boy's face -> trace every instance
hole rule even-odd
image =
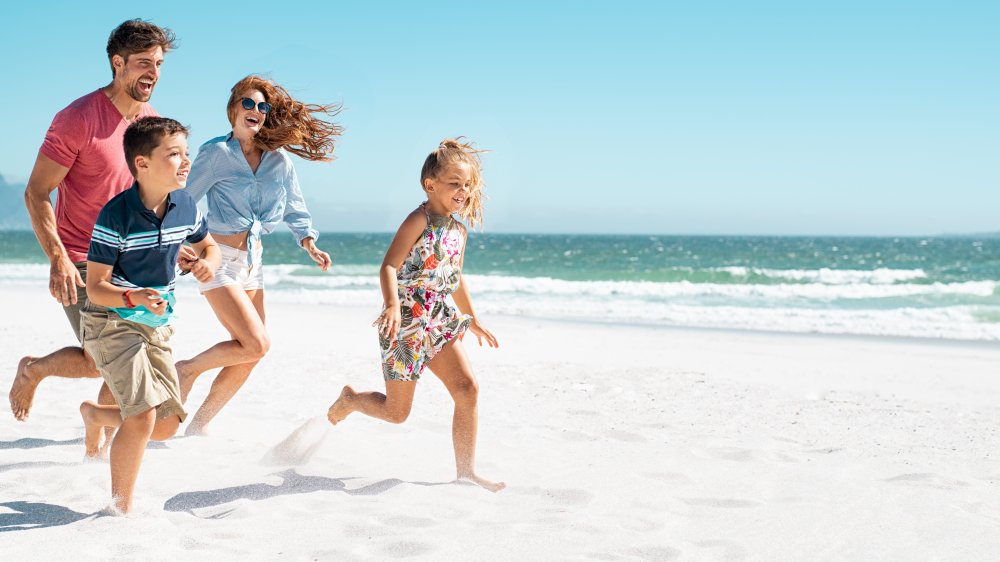
[[[188,154],[187,136],[183,132],[165,136],[148,157],[138,156],[137,161],[138,179],[140,183],[160,186],[171,191],[185,187],[191,164]]]

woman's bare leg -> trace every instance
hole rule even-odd
[[[183,368],[187,376],[186,389],[182,375],[182,397],[185,401],[194,379],[203,371],[220,366],[224,367],[216,377],[205,401],[195,414],[184,435],[202,435],[206,433],[206,427],[246,382],[252,370],[267,351],[270,344],[265,328],[264,290],[240,291],[238,296],[231,291],[220,293],[215,292],[235,286],[226,286],[205,293],[220,320],[233,336],[233,340],[217,344],[188,361],[178,362],[177,367],[179,374]],[[227,364],[229,360],[243,360],[239,363]],[[241,326],[240,322],[248,323]]]

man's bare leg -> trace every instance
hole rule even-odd
[[[11,410],[17,420],[25,421],[28,417],[38,385],[44,379],[50,376],[66,378],[99,378],[100,376],[92,359],[79,347],[65,347],[43,357],[38,358],[27,356],[21,359],[9,395]]]

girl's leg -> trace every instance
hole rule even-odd
[[[399,424],[406,420],[411,410],[416,381],[385,380],[386,393],[372,392],[356,393],[350,385],[344,387],[339,398],[328,410],[328,419],[334,425],[346,418],[349,414],[356,411],[392,423]]]
[[[246,301],[250,303],[253,311],[247,315],[259,325],[259,332],[254,332],[252,348],[260,354],[245,362],[225,366],[216,377],[205,401],[195,414],[185,432],[188,436],[205,434],[207,426],[243,385],[269,346],[269,341],[264,327],[265,321],[264,290],[255,290],[242,293]],[[202,356],[208,354],[214,349],[226,344],[240,343],[237,341],[220,343],[192,359],[189,363],[194,363]],[[238,340],[238,335],[232,331],[234,338]],[[178,365],[178,372],[182,366],[181,361]],[[182,388],[182,393],[186,396]]]
[[[494,482],[481,477],[475,473],[475,455],[478,421],[478,385],[460,341],[456,339],[443,347],[434,357],[427,366],[445,385],[455,403],[452,433],[458,479],[474,483],[494,492],[498,491],[506,487],[505,482]]]
[[[231,335],[231,340],[218,343],[189,360],[177,362],[176,367],[181,388],[182,401],[186,401],[187,396],[196,378],[202,373],[213,368],[224,367],[259,361],[269,349],[270,342],[264,326],[263,315],[263,291],[245,291],[234,285],[226,285],[221,287],[207,291],[204,295],[221,323]]]

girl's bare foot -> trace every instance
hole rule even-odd
[[[200,373],[196,373],[187,368],[191,361],[185,360],[175,362],[175,368],[179,380],[181,399],[182,404],[186,402],[189,393],[196,379]]]
[[[347,417],[354,410],[352,402],[357,393],[354,390],[351,386],[347,385],[343,387],[341,395],[336,402],[332,404],[328,411],[328,419],[330,423],[335,425]]]
[[[103,432],[103,426],[97,420],[97,405],[89,401],[84,401],[80,407],[80,411],[85,427],[85,453],[88,458],[100,458],[102,453],[101,440]]]
[[[18,365],[16,374],[9,393],[9,399],[12,412],[18,421],[25,421],[27,418],[33,403],[35,392],[40,381],[28,373],[28,366],[37,358],[26,356],[21,359]]]
[[[494,493],[506,488],[506,482],[494,482],[486,479],[472,472],[470,475],[459,475],[456,481],[460,483],[468,483],[478,485]]]

